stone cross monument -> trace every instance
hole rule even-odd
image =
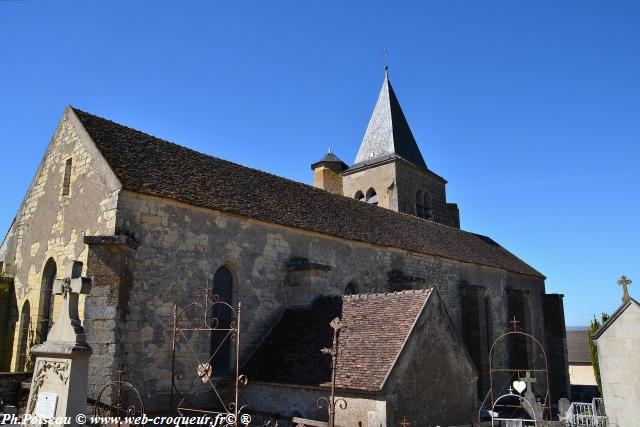
[[[623,292],[622,303],[624,304],[630,300],[630,297],[628,291],[628,287],[633,282],[624,275],[618,280],[617,284],[623,287]]]
[[[536,400],[534,392],[533,394],[532,384],[537,382],[536,378],[532,377],[530,371],[526,371],[525,376],[524,378],[519,378],[519,380],[525,383],[526,383],[526,392],[524,397],[531,402],[535,402]]]
[[[86,412],[87,398],[88,360],[92,350],[86,343],[85,334],[78,313],[79,294],[88,294],[91,286],[91,278],[81,277],[83,263],[76,261],[71,261],[66,264],[64,278],[55,280],[53,292],[57,295],[62,295],[62,302],[60,312],[44,343],[35,346],[30,350],[36,358],[26,414],[47,418],[56,417],[70,417],[72,426],[77,425],[75,416]]]
[[[523,407],[528,414],[533,418],[535,416],[536,421],[540,422],[543,418],[544,413],[544,409],[542,405],[538,402],[537,402],[535,394],[534,395],[532,384],[537,382],[536,378],[531,376],[531,371],[526,371],[524,377],[518,379],[526,384],[526,392],[524,398],[531,404],[532,408],[527,405],[523,405]]]

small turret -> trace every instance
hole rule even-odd
[[[341,173],[349,167],[342,161],[329,149],[328,153],[323,156],[319,161],[311,165],[314,175],[314,186],[330,192],[342,195],[342,180]]]

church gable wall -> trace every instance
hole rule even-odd
[[[477,400],[476,373],[468,353],[465,349],[437,293],[433,292],[415,326],[384,388],[384,392],[387,397],[387,417],[388,425],[398,425],[405,418],[414,425],[466,425],[472,421]]]
[[[83,241],[84,235],[103,234],[112,234],[115,228],[116,204],[118,184],[101,157],[71,112],[67,109],[50,144],[18,213],[7,241],[7,253],[5,261],[5,272],[14,277],[16,305],[19,310],[27,300],[30,304],[31,330],[36,331],[39,322],[38,315],[45,307],[38,307],[42,301],[41,288],[45,264],[51,259],[48,265],[56,265],[58,276],[62,273],[65,261],[73,259],[82,261],[86,265],[87,251]],[[21,370],[16,364],[17,339],[14,344],[13,369]],[[53,308],[54,313],[58,309],[57,302]],[[21,331],[16,331],[16,338]]]
[[[596,340],[600,369],[603,396],[607,414],[611,423],[623,427],[637,425],[640,414],[640,367],[640,306],[633,301],[618,317],[615,312],[606,328]]]
[[[508,327],[505,287],[518,287],[529,290],[531,301],[530,308],[532,319],[542,319],[539,300],[544,292],[544,282],[540,279],[471,264],[364,243],[339,239],[317,233],[270,224],[226,213],[196,208],[174,201],[122,191],[118,201],[117,234],[127,234],[139,242],[133,266],[133,287],[129,300],[130,313],[127,322],[127,366],[145,366],[144,372],[126,373],[140,377],[131,379],[158,404],[169,392],[171,362],[171,334],[173,303],[183,306],[191,302],[198,291],[207,286],[211,287],[213,275],[223,265],[232,272],[234,301],[243,303],[241,360],[246,360],[288,306],[309,304],[319,295],[343,295],[348,284],[354,285],[358,293],[370,293],[413,288],[437,287],[459,333],[462,325],[459,289],[461,282],[487,287],[490,323],[489,337],[496,337]],[[542,336],[542,320],[531,327]]]

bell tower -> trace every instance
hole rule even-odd
[[[338,187],[334,179],[339,175],[341,179],[341,194],[371,204],[458,228],[460,227],[458,206],[454,203],[447,203],[445,188],[447,181],[428,168],[409,126],[389,79],[388,72],[385,66],[385,74],[381,89],[363,139],[353,164],[349,168],[336,158],[327,159],[326,156],[312,166],[315,176],[314,185],[335,192]],[[329,179],[319,180],[321,173],[330,175]],[[324,169],[331,165],[330,172]],[[330,185],[320,185],[323,181]],[[327,160],[333,161],[330,165]]]

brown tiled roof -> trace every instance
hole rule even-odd
[[[367,392],[375,392],[381,390],[417,319],[431,294],[431,289],[382,294],[356,295],[337,297],[320,297],[310,310],[289,308],[245,367],[248,376],[254,381],[301,385],[328,386],[331,378],[330,356],[321,352],[322,348],[331,347],[333,331],[328,323],[336,317],[340,317],[343,324],[339,337],[339,355],[336,373],[336,384],[338,388]]]
[[[567,330],[566,333],[567,340],[568,360],[569,364],[586,363],[591,363],[590,353],[587,330]]]
[[[177,200],[195,206],[229,212],[281,225],[309,230],[347,239],[360,241],[489,266],[533,276],[544,277],[540,273],[487,237],[471,233],[364,203],[270,174],[197,152],[87,113],[72,109],[126,190]]]

